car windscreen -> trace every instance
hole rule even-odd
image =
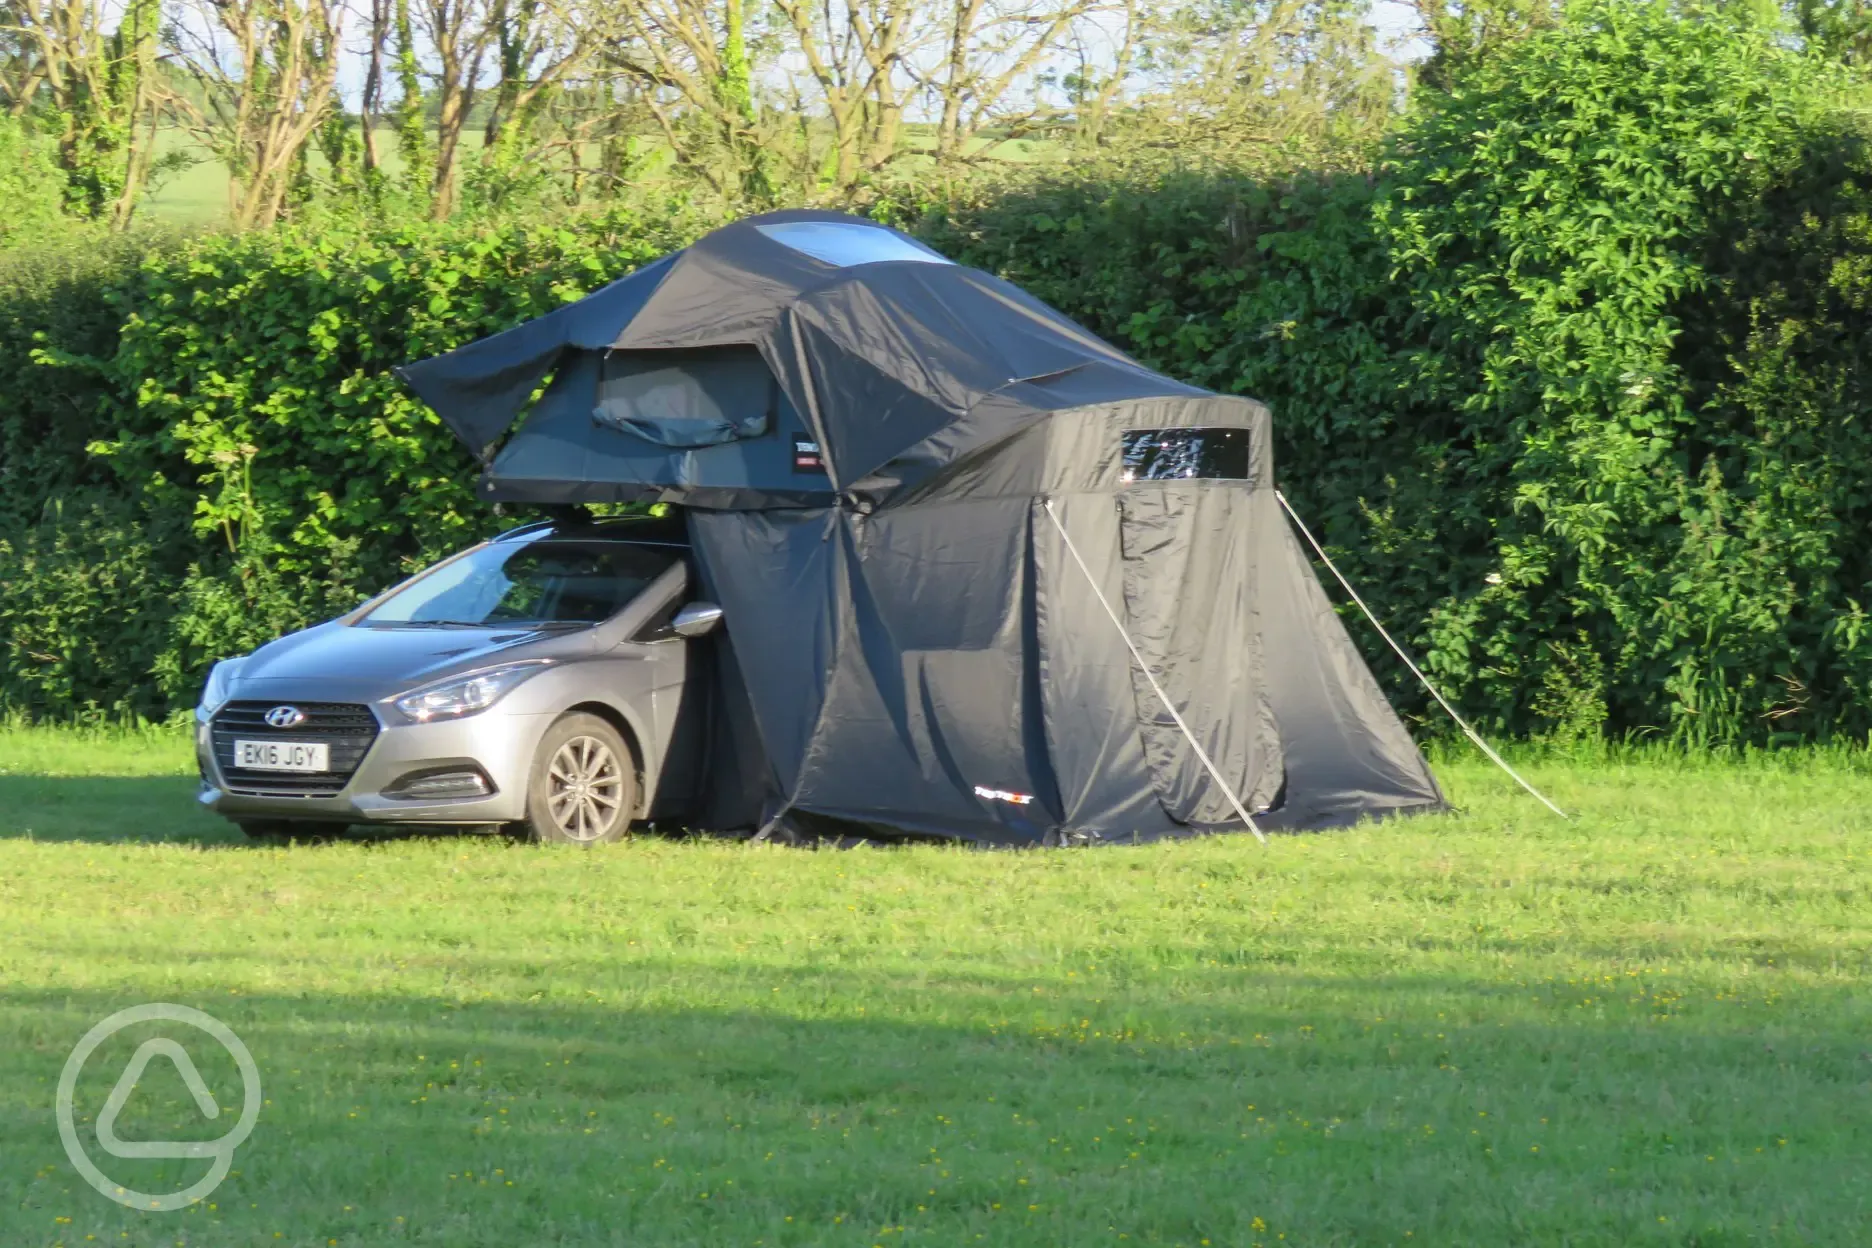
[[[541,627],[600,623],[623,608],[678,559],[680,552],[672,548],[602,540],[573,540],[552,538],[522,543],[494,543],[441,566],[405,587],[357,622],[366,626]]]

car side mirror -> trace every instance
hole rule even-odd
[[[722,606],[709,602],[697,601],[684,606],[673,618],[671,625],[673,632],[684,637],[700,637],[714,630],[720,623],[724,614]]]

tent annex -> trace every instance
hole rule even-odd
[[[486,498],[538,503],[666,501],[684,509],[705,594],[725,607],[726,635],[710,658],[718,732],[710,826],[951,837],[998,844],[1070,844],[1157,838],[1220,830],[1314,828],[1443,805],[1437,783],[1345,633],[1285,520],[1274,490],[1268,409],[1159,376],[1009,283],[949,260],[897,231],[838,214],[794,210],[740,221],[542,318],[400,371],[481,460]]]

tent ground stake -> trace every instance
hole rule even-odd
[[[1496,765],[1561,819],[1569,819],[1565,812],[1522,777],[1464,720],[1387,630],[1326,553],[1323,547],[1280,491],[1276,490],[1275,495],[1288,516],[1304,536],[1320,559],[1332,573],[1379,634],[1471,741]]]
[[[1044,498],[1042,504],[1073,560],[1086,579],[1095,596],[1125,643],[1133,659],[1211,777],[1224,793],[1238,816],[1264,846],[1268,843],[1267,837],[1249,814],[1241,800],[1195,737],[1143,658],[1120,618],[1106,598],[1055,512],[1050,498]]]

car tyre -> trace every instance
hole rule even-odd
[[[612,843],[627,835],[639,801],[635,758],[618,730],[605,720],[589,713],[571,713],[560,718],[546,731],[537,748],[529,777],[525,830],[538,843],[590,845]]]

